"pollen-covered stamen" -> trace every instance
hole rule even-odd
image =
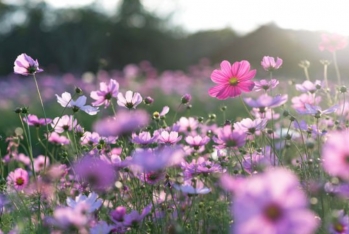
[[[229,79],[229,84],[233,86],[237,86],[239,82],[239,80],[235,77],[233,77]]]

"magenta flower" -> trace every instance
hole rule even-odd
[[[225,60],[220,63],[221,70],[214,70],[211,75],[211,80],[218,85],[217,86],[210,88],[208,92],[211,97],[215,97],[222,100],[230,97],[234,97],[238,96],[243,92],[251,92],[254,86],[254,82],[250,80],[253,79],[256,73],[256,70],[250,70],[250,66],[249,62],[244,60],[240,62],[236,62],[232,65],[227,61]]]
[[[48,118],[41,118],[39,119],[36,115],[28,114],[28,116],[24,117],[23,120],[25,122],[30,126],[33,126],[38,127],[46,125],[52,122],[52,120]]]
[[[269,71],[273,71],[279,69],[283,62],[283,60],[278,57],[277,58],[276,62],[274,58],[275,57],[265,56],[264,56],[261,62],[261,66],[262,66],[264,70]]]
[[[348,143],[349,131],[344,131],[342,132],[331,132],[327,133],[328,138],[327,139],[323,146],[322,151],[323,166],[325,171],[332,176],[337,176],[345,180],[349,180],[349,149],[347,145]]]
[[[291,171],[281,168],[269,170],[263,174],[259,174],[246,179],[237,191],[233,200],[232,211],[234,218],[233,233],[246,234],[256,233],[261,234],[279,233],[286,234],[291,234],[295,233],[310,234],[315,232],[319,224],[315,218],[315,214],[307,208],[308,200],[305,194],[300,188],[300,184],[297,178]]]
[[[327,50],[330,52],[335,52],[336,50],[340,50],[345,48],[348,44],[348,40],[346,37],[336,34],[322,34],[322,40],[319,44],[319,49],[322,51]]]
[[[127,91],[125,94],[125,98],[124,95],[121,93],[120,92],[117,96],[118,99],[117,104],[122,107],[124,107],[130,109],[135,109],[142,101],[143,100],[140,94],[136,92],[135,93],[131,91]]]
[[[31,57],[24,53],[17,57],[14,63],[14,73],[15,73],[27,76],[30,75],[37,73],[44,71],[43,70],[39,68],[39,64],[37,60],[32,59]]]
[[[91,104],[94,106],[100,106],[104,104],[105,106],[105,108],[109,106],[112,98],[116,98],[119,92],[119,84],[116,80],[112,79],[111,79],[108,85],[104,82],[101,82],[100,85],[100,90],[96,91],[93,91],[90,93],[90,97],[96,101]]]
[[[263,90],[265,91],[273,89],[279,84],[279,81],[275,79],[270,79],[272,80],[268,81],[264,79],[263,79],[259,81],[255,81],[254,83],[255,83],[254,89],[255,91],[259,91]]]
[[[14,171],[9,173],[7,177],[7,184],[9,187],[10,188],[19,191],[23,190],[28,184],[29,182],[29,176],[27,171],[21,168],[18,168]]]

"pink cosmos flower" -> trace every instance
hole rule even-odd
[[[327,141],[323,144],[322,152],[323,166],[326,172],[332,176],[337,176],[345,180],[349,180],[349,149],[347,145],[348,143],[349,131],[345,131],[341,132],[331,132],[327,133]]]
[[[99,199],[97,194],[93,192],[89,194],[88,197],[82,194],[78,195],[75,199],[68,197],[66,201],[68,206],[74,209],[74,208],[83,203],[85,206],[86,204],[88,208],[87,211],[86,209],[87,213],[92,213],[100,208],[103,202],[102,199]]]
[[[221,149],[221,148],[234,147],[241,147],[245,144],[246,140],[246,135],[245,133],[241,131],[233,130],[231,126],[229,125],[227,125],[222,128],[219,129],[217,133],[217,137],[213,137],[214,142],[219,145],[217,147]]]
[[[112,220],[116,223],[122,223],[122,225],[127,227],[131,227],[134,225],[138,226],[137,225],[142,222],[143,219],[151,212],[152,206],[153,205],[147,205],[142,211],[140,215],[139,212],[135,210],[133,210],[128,214],[126,214],[126,208],[122,207],[117,207],[116,210],[112,211],[110,215]]]
[[[52,121],[51,125],[55,130],[55,132],[60,133],[62,133],[66,131],[72,131],[77,125],[77,120],[72,116],[65,115],[61,117],[57,117]]]
[[[199,122],[195,119],[192,117],[187,118],[185,117],[181,117],[177,123],[179,133],[180,132],[188,132],[195,131],[197,128],[199,124]]]
[[[253,79],[256,73],[256,70],[250,70],[250,66],[249,62],[244,60],[240,62],[236,62],[232,65],[227,61],[225,60],[220,63],[221,70],[214,70],[211,75],[211,80],[218,85],[217,86],[210,88],[208,92],[211,97],[215,97],[222,100],[230,97],[234,97],[238,96],[243,92],[250,92],[254,86],[254,82],[250,80]]]
[[[83,137],[81,139],[81,144],[84,145],[96,145],[100,142],[99,141],[101,138],[99,134],[95,132],[91,132],[87,131],[85,133],[84,131]]]
[[[319,48],[321,51],[326,50],[327,50],[330,52],[335,52],[336,50],[340,50],[345,48],[348,44],[348,39],[345,37],[338,34],[322,34],[322,40],[319,44]]]
[[[64,136],[60,136],[57,132],[53,132],[49,134],[48,141],[55,144],[62,145],[66,145],[70,144],[70,140],[66,137]]]
[[[47,156],[45,160],[45,156],[41,155],[38,156],[38,157],[34,159],[34,171],[37,172],[38,172],[44,168],[45,162],[46,160],[46,169],[49,166],[50,162],[49,163],[49,159]]]
[[[289,170],[281,168],[267,170],[264,174],[258,174],[243,181],[243,185],[238,188],[232,203],[232,212],[234,215],[233,233],[246,234],[250,234],[254,233],[263,234],[277,233],[288,234],[295,233],[310,234],[315,232],[319,224],[315,218],[315,214],[308,208],[308,198],[300,188],[300,184],[296,176]]]
[[[52,120],[48,118],[41,118],[39,119],[36,115],[30,114],[27,115],[29,116],[24,117],[23,120],[25,122],[30,126],[33,126],[38,127],[46,125],[52,122]]]
[[[234,123],[234,129],[243,131],[244,132],[248,134],[254,134],[264,130],[267,124],[267,120],[266,118],[262,119],[257,119],[253,120],[249,118],[245,118],[239,122]]]
[[[295,86],[297,90],[302,92],[304,93],[308,92],[313,93],[315,93],[316,90],[321,89],[322,85],[322,82],[320,80],[316,80],[315,83],[312,82],[308,80],[307,80],[300,84],[296,84]]]
[[[321,99],[321,97],[319,96],[315,97],[314,94],[308,94],[304,93],[299,96],[293,97],[291,101],[292,103],[292,107],[300,114],[305,114],[307,113],[307,109],[305,105],[306,104],[312,105],[316,105],[320,103]]]
[[[124,95],[121,93],[120,92],[117,96],[118,99],[117,104],[122,107],[124,107],[130,109],[135,109],[142,101],[143,100],[140,94],[136,92],[135,93],[131,91],[127,91],[125,94],[125,98]]]
[[[174,131],[169,132],[165,130],[161,130],[163,131],[157,131],[153,134],[158,137],[157,138],[158,143],[167,144],[174,144],[178,142],[182,139],[182,136],[179,136],[178,132]]]
[[[11,188],[19,191],[22,190],[28,185],[29,181],[29,176],[27,171],[21,168],[18,168],[14,171],[9,173],[9,174],[7,177],[7,185]]]
[[[259,91],[263,90],[265,91],[273,89],[279,84],[279,81],[275,79],[270,79],[272,80],[268,81],[264,79],[263,79],[259,81],[255,81],[254,83],[255,83],[254,89],[255,91]]]
[[[37,73],[44,71],[43,70],[39,68],[39,64],[37,60],[32,59],[31,57],[24,53],[17,57],[14,63],[14,73],[15,73],[27,76],[30,75]]]
[[[211,139],[207,136],[201,137],[200,135],[192,136],[190,136],[190,135],[186,137],[185,140],[189,145],[197,149],[201,146],[203,146],[207,144],[210,140]]]
[[[116,80],[112,79],[111,79],[108,85],[104,82],[101,82],[100,85],[100,90],[96,91],[93,91],[90,93],[90,97],[96,101],[91,104],[94,106],[100,106],[104,104],[105,106],[105,108],[109,106],[112,98],[116,98],[119,92],[119,84]]]
[[[276,63],[274,57],[266,56],[264,56],[261,62],[261,66],[262,66],[264,70],[269,71],[271,71],[279,69],[283,62],[283,60],[278,57],[277,58]]]
[[[86,96],[83,95],[79,97],[76,101],[72,100],[71,94],[67,92],[64,92],[61,97],[56,94],[57,100],[58,103],[61,104],[62,107],[65,107],[72,108],[74,112],[81,110],[85,112],[90,115],[95,115],[99,112],[98,108],[93,107],[89,105],[85,105],[87,100]]]
[[[136,133],[132,133],[132,140],[131,140],[133,143],[143,145],[143,146],[154,143],[157,138],[157,136],[153,136],[152,138],[150,132],[145,131],[141,131],[138,135]]]

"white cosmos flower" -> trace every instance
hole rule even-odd
[[[70,93],[66,92],[64,92],[61,97],[56,94],[57,100],[59,104],[61,104],[62,107],[65,107],[72,108],[74,112],[78,112],[76,111],[81,110],[85,112],[90,115],[94,115],[98,113],[99,109],[95,107],[93,107],[89,105],[85,105],[87,100],[86,96],[83,95],[79,97],[76,101],[73,100]]]

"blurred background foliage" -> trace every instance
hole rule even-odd
[[[177,69],[186,70],[190,65],[195,64],[203,57],[208,58],[215,65],[225,58],[232,62],[244,59],[249,60],[254,68],[258,69],[260,76],[268,76],[260,69],[260,61],[264,55],[278,56],[284,59],[284,65],[279,75],[293,78],[300,76],[304,79],[302,71],[298,66],[299,61],[306,59],[311,62],[311,69],[317,77],[322,74],[320,59],[332,59],[331,54],[327,52],[320,52],[317,47],[320,40],[320,32],[300,31],[280,29],[273,24],[265,25],[253,32],[244,36],[237,34],[233,29],[228,28],[190,33],[170,23],[171,15],[160,17],[146,10],[140,0],[125,0],[115,9],[113,14],[104,12],[97,3],[79,8],[53,8],[44,2],[25,0],[20,4],[14,5],[6,4],[0,1],[0,75],[6,75],[12,72],[14,58],[24,52],[39,60],[41,66],[50,74],[61,74],[67,72],[71,72],[78,75],[86,71],[96,72],[100,70],[121,69],[126,65],[132,63],[138,63],[144,60],[150,61],[154,66],[161,71],[168,69]],[[349,74],[349,69],[345,61],[344,53],[339,53],[338,58],[343,74]]]

